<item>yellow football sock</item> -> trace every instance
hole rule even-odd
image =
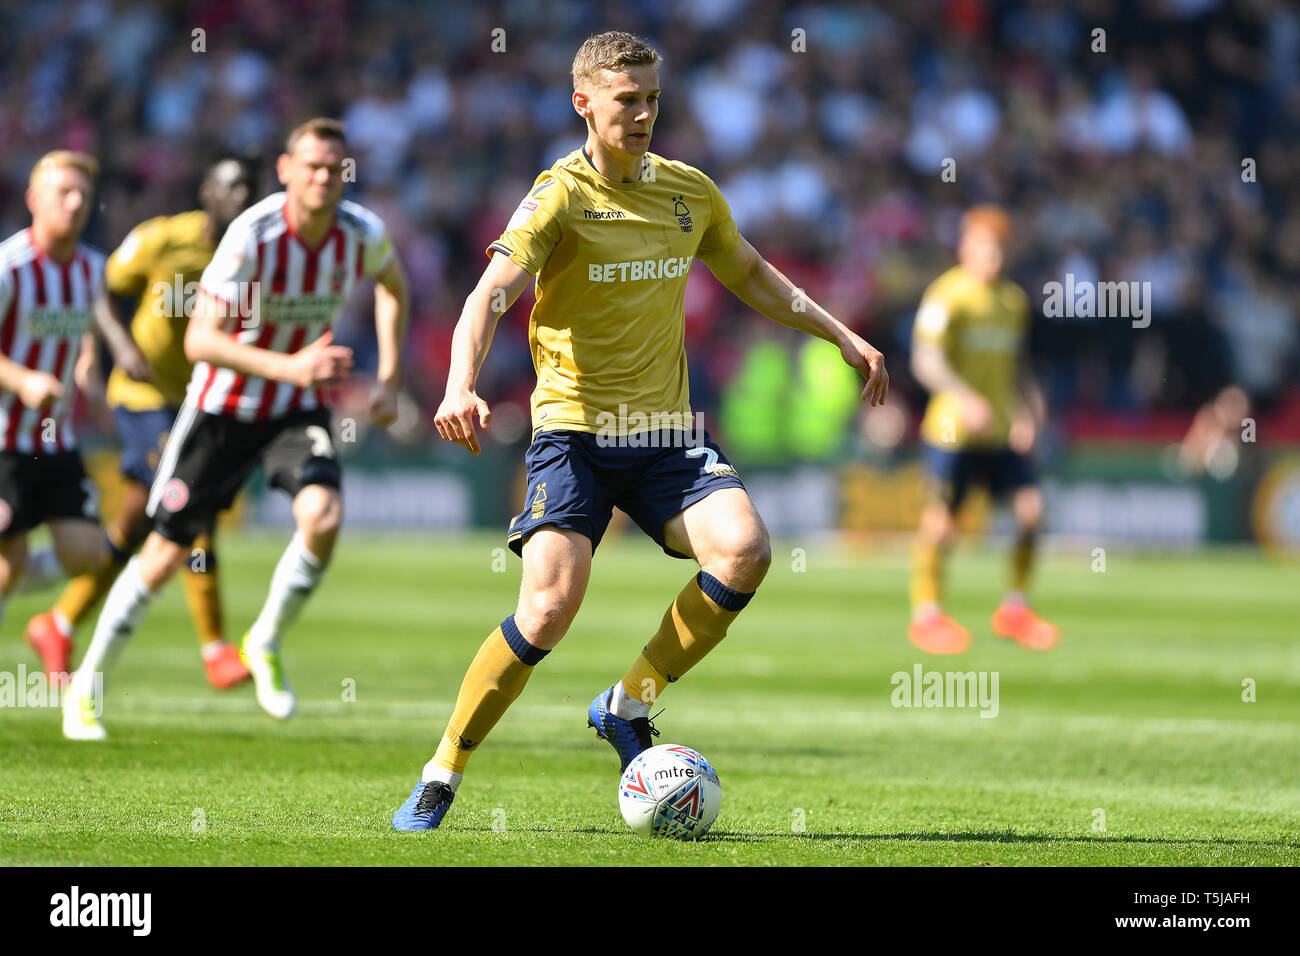
[[[666,676],[653,666],[642,652],[622,679],[623,690],[627,696],[641,701],[647,704],[653,704],[659,695],[669,682]]]
[[[749,602],[754,592],[743,594],[728,587],[707,572],[701,571],[683,589],[665,614],[657,631],[622,680],[624,694],[647,703],[653,703],[668,684],[677,680],[708,654],[724,638],[731,623]]]
[[[1017,538],[1012,557],[1011,591],[1023,593],[1027,591],[1036,551],[1036,536],[1034,532],[1026,531],[1021,531]]]
[[[460,688],[455,708],[433,759],[439,766],[457,773],[463,773],[470,756],[522,691],[536,664],[549,653],[528,643],[516,626],[512,614],[484,642],[466,673]]]
[[[913,611],[926,605],[939,605],[941,600],[941,583],[945,549],[941,544],[934,543],[918,538],[914,544],[910,589],[911,602]]]
[[[181,576],[189,611],[201,646],[223,639],[225,635],[216,562],[212,537],[208,532],[195,539],[191,549],[191,556]]]
[[[84,573],[73,578],[68,583],[53,606],[62,613],[72,628],[76,628],[106,594],[128,561],[136,546],[125,540],[121,533],[116,527],[111,526],[104,532],[109,543],[110,559],[97,570]]]

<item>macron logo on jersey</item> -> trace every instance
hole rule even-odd
[[[657,260],[649,259],[600,264],[589,263],[589,281],[594,282],[620,282],[676,278],[686,275],[694,256],[664,258]]]
[[[626,214],[623,210],[612,209],[610,210],[600,210],[584,209],[584,218],[590,220],[619,220],[628,218]]]

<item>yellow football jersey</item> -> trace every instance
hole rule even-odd
[[[993,448],[1005,446],[1017,401],[1019,356],[1030,324],[1028,296],[1013,282],[1004,278],[987,285],[957,265],[936,279],[925,291],[914,324],[914,344],[938,344],[954,372],[991,404],[994,416],[992,427],[978,436],[968,435],[961,421],[959,397],[951,391],[932,394],[921,428],[922,439],[940,448]]]
[[[133,229],[107,260],[106,273],[109,290],[115,295],[140,299],[130,326],[131,335],[153,370],[153,381],[143,382],[130,379],[121,368],[114,368],[109,378],[106,397],[109,405],[137,412],[182,404],[193,367],[184,354],[184,338],[188,321],[187,310],[203,271],[216,250],[205,234],[209,218],[204,211],[192,211],[173,216],[150,219]]]
[[[689,165],[648,153],[641,180],[622,184],[601,176],[583,149],[577,149],[540,174],[499,238],[487,248],[488,256],[500,251],[537,278],[536,303],[530,316],[529,337],[538,383],[531,400],[533,431],[563,429],[606,434],[627,434],[663,427],[691,427],[684,335],[683,295],[693,260],[720,261],[735,250],[741,240],[728,206],[712,179]]]

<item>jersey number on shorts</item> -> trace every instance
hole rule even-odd
[[[707,474],[716,475],[723,475],[738,478],[738,474],[731,465],[719,462],[719,454],[714,450],[706,446],[697,446],[688,449],[686,453],[687,457],[696,458],[703,456],[706,460],[701,470]]]
[[[312,443],[310,450],[312,457],[329,458],[335,457],[335,452],[329,432],[324,427],[317,425],[310,425],[305,428],[305,433]]]
[[[83,477],[81,484],[85,496],[83,502],[83,514],[87,519],[97,520],[99,516],[99,495],[97,485],[88,477]]]

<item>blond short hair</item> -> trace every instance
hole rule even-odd
[[[291,154],[299,141],[306,136],[310,135],[322,140],[332,140],[336,141],[345,148],[347,144],[343,124],[340,120],[324,117],[317,117],[308,120],[295,127],[289,134],[286,141],[285,152]]]
[[[662,61],[660,54],[646,42],[626,32],[612,31],[589,37],[578,50],[572,65],[572,76],[575,90],[608,86],[608,79],[603,71],[620,72],[630,66],[658,66]]]
[[[29,179],[29,188],[35,189],[41,175],[59,168],[70,167],[81,170],[93,183],[99,175],[99,165],[97,159],[88,153],[71,150],[53,150],[42,156],[32,168]]]

